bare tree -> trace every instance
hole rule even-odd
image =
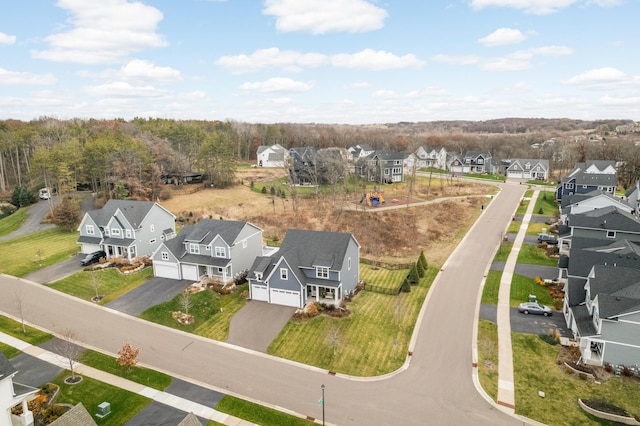
[[[327,336],[326,340],[328,344],[332,347],[334,357],[337,353],[338,347],[342,344],[340,332],[337,324],[333,324]]]
[[[54,345],[54,348],[58,354],[62,356],[67,360],[71,374],[71,381],[76,382],[75,366],[79,357],[84,349],[77,344],[76,333],[70,329],[65,329]]]
[[[180,304],[183,310],[185,315],[189,315],[189,310],[192,306],[193,302],[191,298],[191,293],[188,291],[183,291],[180,298]]]
[[[101,298],[101,297],[99,293],[99,289],[101,285],[101,280],[99,276],[97,275],[96,271],[91,271],[90,279],[92,288],[94,289],[95,293],[94,301],[98,302]]]
[[[20,319],[22,327],[23,334],[27,334],[25,322],[24,318],[24,314],[25,308],[23,295],[20,289],[15,292],[16,301],[16,305]]]

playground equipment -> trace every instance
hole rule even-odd
[[[360,202],[361,204],[364,200],[367,206],[372,207],[376,207],[380,205],[387,203],[384,198],[384,191],[375,189],[368,192],[364,193],[362,198]]]

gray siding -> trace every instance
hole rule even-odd
[[[152,207],[147,215],[142,222],[139,229],[135,230],[136,246],[136,252],[137,256],[150,256],[157,248],[163,242],[161,238],[165,229],[171,229],[175,230],[175,221],[172,215],[156,204]],[[154,225],[154,231],[151,231],[151,225]],[[150,243],[151,239],[155,239],[155,243]]]
[[[152,257],[152,259],[155,263],[155,261],[163,262],[178,263],[178,260],[164,244],[161,244],[159,248],[157,250]],[[163,260],[162,258],[162,254],[163,252],[168,253],[168,260]]]
[[[630,366],[638,364],[638,361],[640,357],[640,347],[636,346],[636,347],[622,345],[611,342],[606,342],[605,344],[603,358],[604,363]]]
[[[231,248],[231,257],[233,262],[232,267],[232,274],[234,275],[249,269],[256,258],[262,255],[262,231],[250,225],[246,225],[238,238],[238,242],[235,246]],[[243,249],[242,241],[246,239],[247,243]]]
[[[350,239],[348,250],[347,249],[341,272],[340,272],[342,284],[343,294],[347,294],[355,289],[359,280],[359,247],[354,239]],[[351,260],[351,267],[349,270],[349,257]]]
[[[634,345],[640,347],[640,314],[623,316],[620,321],[614,321],[602,320],[601,333],[602,339],[604,340]],[[640,362],[640,353],[638,353],[638,359]]]
[[[292,291],[302,291],[302,287],[296,276],[286,262],[282,258],[277,264],[269,278],[269,286],[270,288],[287,290]],[[280,269],[285,268],[288,270],[288,279],[286,280],[281,279]]]

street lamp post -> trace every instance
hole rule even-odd
[[[322,397],[322,425],[324,426],[325,424],[325,385],[323,384],[321,385]]]

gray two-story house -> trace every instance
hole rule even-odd
[[[371,182],[375,182],[381,184],[391,184],[399,182],[404,182],[404,160],[406,156],[404,152],[395,152],[384,150],[374,151],[374,152],[363,158],[358,159],[355,163],[355,173],[359,176]]]
[[[262,254],[262,229],[248,222],[241,221],[201,219],[195,226],[184,226],[175,238],[161,244],[152,256],[155,276],[160,277],[198,281],[204,276],[218,278],[224,285],[240,274],[247,271],[257,257]]]
[[[564,196],[583,193],[588,193],[598,189],[609,193],[614,194],[617,184],[617,177],[614,161],[598,160],[592,160],[581,163],[576,163],[573,171],[568,175],[564,177],[556,189],[556,200],[561,201]]]
[[[301,308],[309,303],[320,302],[338,306],[343,299],[355,291],[359,278],[359,255],[360,245],[352,234],[331,232],[289,229],[278,252],[270,256],[258,257],[249,270],[248,277],[251,299],[276,304]]]
[[[111,199],[100,209],[86,212],[78,228],[80,235],[78,239],[82,253],[90,253],[100,250],[105,251],[107,258],[120,257],[130,260],[136,257],[150,256],[162,242],[169,240],[175,236],[175,216],[156,202],[147,201],[117,200]]]

